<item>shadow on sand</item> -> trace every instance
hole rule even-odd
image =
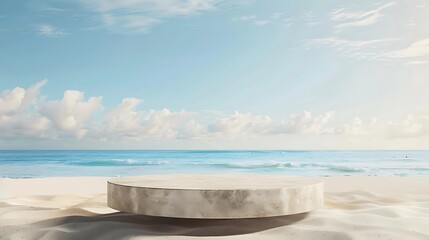
[[[32,224],[26,225],[25,229],[20,229],[28,236],[30,235],[36,239],[43,237],[50,239],[126,239],[131,237],[144,236],[227,236],[254,233],[279,227],[289,225],[302,220],[308,215],[306,213],[286,216],[248,219],[185,219],[147,216],[124,213],[115,213],[93,216],[70,216],[51,219],[38,222]]]

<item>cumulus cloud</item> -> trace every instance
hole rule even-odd
[[[418,137],[422,136],[429,135],[429,114],[412,114],[402,121],[398,122],[389,122],[387,128],[387,133],[388,137],[393,138],[409,138]]]
[[[43,80],[26,89],[19,87],[17,87],[11,90],[7,90],[0,93],[0,130],[3,137],[26,136],[28,137],[33,136],[44,136],[47,134],[42,134],[48,127],[49,123],[48,119],[37,114],[31,106],[35,104],[40,92],[40,88],[47,83],[47,80]]]
[[[331,120],[335,113],[334,111],[330,111],[319,115],[314,116],[309,112],[305,111],[299,114],[293,115],[288,119],[282,120],[284,121],[271,132],[276,133],[300,134],[310,133],[317,134],[322,133],[322,128]]]
[[[122,138],[126,138],[138,140],[149,137],[172,138],[180,136],[182,138],[193,136],[189,125],[185,126],[185,121],[191,114],[185,111],[173,112],[165,108],[160,110],[152,110],[148,111],[136,110],[142,101],[140,99],[132,98],[125,98],[120,105],[107,113],[105,124],[105,129],[107,137]]]
[[[359,118],[354,118],[352,122],[341,125],[336,127],[330,128],[325,129],[324,133],[327,134],[339,135],[356,136],[365,136],[380,137],[389,139],[410,138],[414,138],[418,137],[429,136],[429,115],[426,111],[426,113],[411,114],[407,116],[404,120],[398,121],[393,121],[381,122],[375,118],[368,119],[367,121],[364,121]]]
[[[39,93],[41,87],[47,83],[47,80],[43,80],[37,83],[33,86],[27,89],[24,89],[20,87],[17,87],[11,90],[7,90],[0,93],[0,116],[2,116],[14,114],[24,110],[35,100]]]
[[[96,139],[105,141],[128,140],[140,141],[146,139],[179,139],[183,140],[194,139],[214,139],[220,141],[226,138],[245,138],[251,136],[271,136],[280,137],[284,135],[315,135],[347,136],[351,138],[363,136],[367,136],[387,139],[396,138],[414,138],[424,136],[429,136],[429,113],[412,114],[402,121],[394,122],[379,122],[376,118],[365,121],[356,117],[351,122],[341,124],[333,123],[334,111],[316,114],[305,111],[291,116],[280,121],[264,115],[253,115],[249,113],[241,113],[237,111],[230,115],[221,112],[199,111],[201,112],[173,111],[166,108],[158,110],[144,110],[139,108],[143,100],[135,98],[124,98],[118,106],[111,109],[102,109],[101,97],[85,97],[83,92],[75,90],[66,90],[62,98],[58,100],[47,100],[40,94],[40,90],[47,80],[44,80],[26,89],[18,87],[0,93],[0,139],[24,139],[37,138],[61,140],[66,138],[89,139]]]
[[[54,100],[43,103],[40,110],[41,115],[49,119],[57,129],[62,130],[67,133],[70,133],[79,138],[83,137],[87,133],[86,124],[87,122],[92,116],[101,106],[101,97],[90,97],[86,102],[84,99],[84,93],[76,90],[65,90],[62,100]]]
[[[178,132],[177,137],[179,139],[191,139],[200,138],[205,136],[206,131],[205,127],[194,119],[191,119],[190,121],[183,126],[183,128],[180,128]]]
[[[254,116],[249,113],[244,114],[236,111],[232,116],[227,117],[219,119],[215,122],[209,125],[208,128],[209,132],[227,135],[234,135],[241,134],[245,135],[250,134],[263,134],[267,132],[269,127],[272,122],[271,118],[267,116]]]
[[[23,114],[21,115],[16,115],[9,119],[5,121],[0,121],[0,131],[2,132],[2,136],[8,138],[54,138],[54,136],[49,129],[50,125],[48,118],[32,114]]]
[[[367,122],[362,121],[359,117],[355,117],[352,121],[351,123],[347,123],[337,127],[327,129],[323,132],[326,134],[341,135],[359,136],[363,135],[367,135],[375,133],[377,120],[376,118],[372,118]]]
[[[151,136],[160,137],[172,138],[176,137],[180,129],[182,128],[190,114],[184,110],[176,112],[173,112],[165,108],[159,111],[151,110],[148,115],[144,118],[143,127],[146,133]]]
[[[3,92],[0,96],[0,114],[5,115],[13,114],[22,104],[25,94],[26,90],[18,87],[16,88],[15,88],[11,91],[7,91]]]
[[[135,110],[137,106],[141,103],[141,99],[131,98],[124,98],[119,106],[113,109],[107,113],[106,118],[105,127],[108,132],[120,132],[124,133],[131,132],[137,133],[141,131],[140,120],[143,115]]]

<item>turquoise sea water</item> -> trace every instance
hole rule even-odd
[[[19,178],[26,178],[56,176],[117,176],[174,173],[250,173],[316,176],[335,175],[372,175],[429,176],[429,151],[279,151],[146,151],[108,151],[102,150],[98,151],[17,151],[0,151],[0,177]]]

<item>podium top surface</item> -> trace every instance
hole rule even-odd
[[[320,184],[324,181],[320,178],[311,178],[295,176],[273,175],[245,174],[171,174],[169,175],[152,175],[125,177],[114,178],[107,181],[111,184],[129,187],[142,188],[165,189],[196,190],[261,190],[291,188],[298,188],[310,185]]]

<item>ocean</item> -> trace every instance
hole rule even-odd
[[[283,151],[279,150],[273,151],[248,150],[242,151],[227,151],[195,150],[169,151],[145,150],[139,151],[117,150],[93,150],[89,151],[51,150],[42,151],[2,150],[0,154],[0,177],[15,178],[28,178],[62,176],[118,176],[156,174],[189,173],[248,173],[316,176],[355,175],[367,176],[372,175],[429,176],[429,151]]]

